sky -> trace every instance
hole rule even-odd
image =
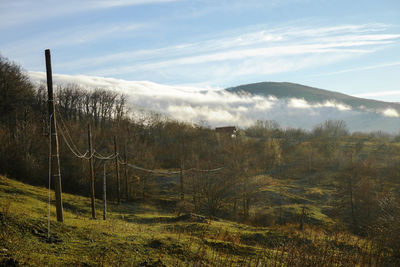
[[[111,78],[122,81],[143,81],[170,86],[180,86],[186,88],[208,88],[216,89],[263,81],[280,81],[293,82],[362,97],[400,103],[400,0],[353,0],[271,0],[267,1],[243,0],[99,0],[95,1],[73,0],[0,0],[0,54],[20,64],[32,74],[45,71],[44,49],[51,48],[53,73],[74,76],[79,75]]]

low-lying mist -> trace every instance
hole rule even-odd
[[[355,109],[342,103],[327,101],[323,103],[309,103],[305,100],[293,98],[285,99],[279,99],[273,96],[265,97],[257,95],[231,93],[221,89],[201,88],[164,85],[146,81],[130,81],[99,77],[78,75],[60,75],[54,74],[53,79],[56,85],[77,84],[88,89],[100,88],[118,91],[126,94],[133,109],[139,109],[157,112],[165,115],[171,118],[192,123],[199,123],[208,125],[212,127],[231,125],[246,127],[253,125],[258,120],[275,120],[283,127],[300,128],[308,130],[318,124],[327,120],[343,120],[351,131],[383,131],[396,134],[400,128],[398,112],[394,109],[378,110],[367,110],[362,107]],[[34,82],[41,82],[46,80],[45,72],[29,72],[29,75]]]

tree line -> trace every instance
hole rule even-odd
[[[360,235],[373,235],[391,248],[396,246],[395,238],[400,239],[400,232],[396,223],[400,216],[400,211],[397,206],[400,186],[400,156],[398,152],[400,136],[391,136],[382,132],[368,133],[350,133],[343,121],[326,121],[310,131],[299,129],[282,128],[275,121],[259,121],[252,126],[238,131],[234,137],[229,134],[218,133],[209,127],[190,124],[169,119],[155,113],[142,113],[138,116],[129,108],[127,95],[100,88],[89,90],[74,84],[57,86],[55,95],[58,126],[64,136],[59,136],[63,191],[83,195],[89,195],[89,167],[84,160],[74,157],[62,138],[67,138],[81,152],[87,151],[87,124],[91,125],[94,148],[101,154],[108,155],[114,151],[113,137],[117,137],[117,148],[122,158],[135,165],[147,170],[174,170],[177,174],[166,177],[161,173],[145,171],[131,168],[127,165],[121,165],[123,195],[126,201],[154,198],[172,199],[177,209],[185,212],[189,211],[251,223],[259,215],[252,210],[256,204],[267,200],[268,196],[259,193],[269,180],[265,178],[303,180],[306,187],[328,187],[334,190],[327,201],[331,208],[325,212],[346,228]],[[0,173],[32,184],[46,186],[48,177],[48,135],[49,119],[47,107],[47,93],[45,85],[33,85],[21,67],[5,58],[0,56]],[[109,177],[107,196],[113,201],[117,198],[117,184],[114,178],[115,165],[109,161],[94,160],[94,177],[102,177],[105,163]],[[101,198],[102,190],[102,179],[95,179],[96,197]]]

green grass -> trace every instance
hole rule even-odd
[[[208,222],[178,221],[175,214],[168,212],[151,201],[146,202],[124,203],[120,205],[108,204],[108,219],[104,221],[101,214],[102,202],[96,202],[97,220],[90,219],[90,201],[87,197],[63,194],[64,208],[64,223],[60,223],[55,220],[55,206],[51,204],[51,217],[50,238],[47,237],[47,203],[48,191],[44,188],[35,187],[0,176],[0,264],[18,263],[22,265],[77,266],[249,266],[264,266],[268,264],[280,263],[286,265],[300,266],[328,262],[338,266],[354,263],[362,263],[363,257],[374,260],[377,256],[371,252],[369,242],[346,233],[328,233],[318,228],[308,227],[303,231],[297,230],[297,225],[265,227],[256,227],[223,220],[216,220]],[[310,209],[314,216],[323,216],[318,210]],[[294,210],[301,208],[293,205]],[[51,191],[52,200],[55,197]]]
[[[307,180],[308,179],[275,179],[268,176],[264,176],[267,185],[263,186],[259,191],[264,195],[259,199],[263,200],[255,203],[253,209],[253,213],[269,213],[278,221],[283,220],[281,221],[292,223],[299,221],[303,206],[306,208],[307,222],[314,225],[319,225],[328,228],[332,227],[335,223],[324,211],[329,210],[333,207],[327,205],[327,201],[330,197],[329,196],[333,193],[333,189],[322,185],[318,187],[311,187]]]

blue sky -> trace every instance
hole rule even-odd
[[[208,0],[120,0],[114,1],[0,0],[0,54],[19,63],[28,71],[44,71],[44,49],[51,48],[54,73],[60,74],[108,77],[132,81],[148,81],[169,85],[181,85],[205,88],[221,88],[262,81],[283,81],[294,82],[363,97],[400,102],[400,1],[288,0],[255,1],[251,0],[214,1]]]

